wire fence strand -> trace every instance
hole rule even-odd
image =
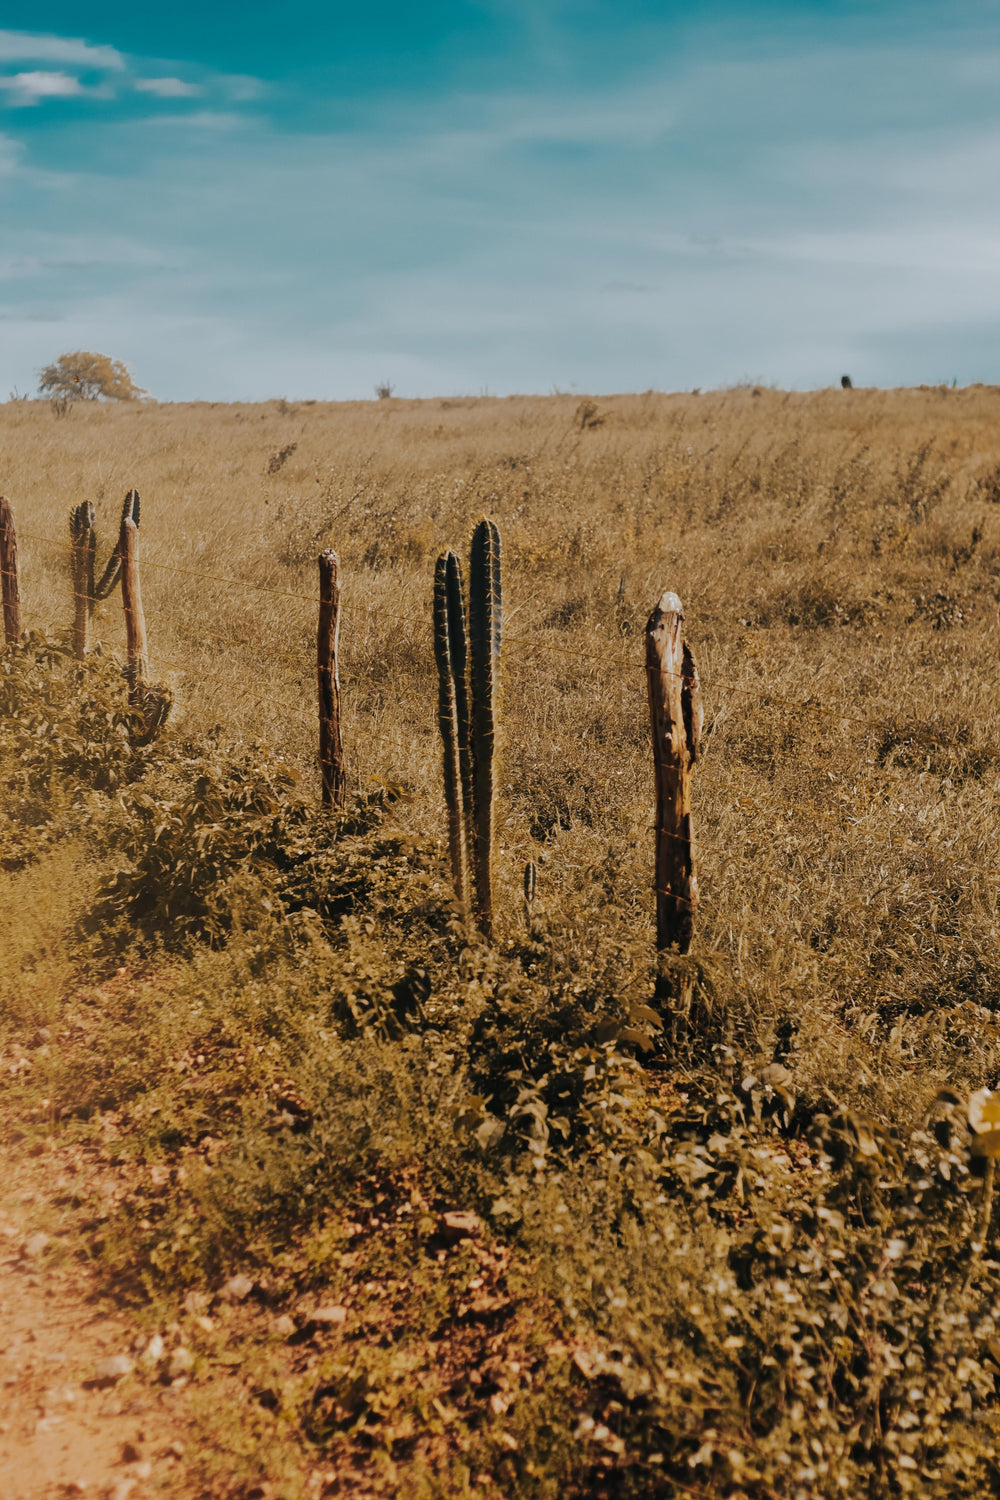
[[[743,693],[756,693],[766,698],[767,705],[819,712],[843,721],[861,723],[869,730],[876,728],[869,717],[856,714],[839,705],[821,704],[815,698],[797,699],[776,692],[762,677],[753,684],[710,675],[711,686]],[[143,557],[143,567],[319,607],[319,596],[259,584],[249,579],[168,564]],[[576,663],[588,662],[645,670],[645,663],[636,659],[637,654],[624,649],[614,655],[593,652],[569,653],[538,640],[530,632],[505,637],[505,644]],[[943,849],[904,843],[880,836],[877,848],[898,853],[922,852],[952,864],[970,874],[1000,880],[1000,869],[979,865],[953,855]],[[773,821],[786,818],[828,824],[837,820],[837,812],[820,813],[799,803],[791,808],[780,808],[740,792],[738,800]],[[828,900],[831,893],[828,886],[820,886],[799,875],[785,875],[756,863],[755,867],[765,879],[799,894],[807,890]],[[348,598],[347,619],[352,611],[389,621],[405,623],[411,631],[415,623],[413,614],[402,615]],[[295,665],[301,674],[312,676],[316,663],[305,653],[293,654],[266,642],[266,654]],[[69,558],[72,543],[18,529],[18,538],[54,548]],[[717,845],[698,836],[697,848],[726,860],[741,859],[738,849]],[[191,665],[154,650],[152,656],[158,668],[166,667],[183,675],[191,673]],[[235,646],[250,650],[250,644],[197,627],[198,638],[208,637],[231,649]],[[273,717],[275,704],[244,691],[241,698]],[[797,768],[825,772],[828,767],[796,759]],[[155,611],[152,618],[176,622],[174,615]],[[429,640],[433,633],[429,617],[424,622]],[[67,597],[92,599],[70,589]],[[914,924],[906,924],[911,932],[922,931]],[[861,902],[847,902],[851,906],[864,909]]]
[[[870,729],[874,727],[869,716],[855,714],[842,705],[824,704],[811,697],[800,699],[778,693],[763,677],[750,683],[709,673],[701,685],[749,695],[766,695],[769,706],[779,706],[798,711],[806,710],[827,715],[839,721],[860,723]],[[241,577],[235,577],[163,563],[144,557],[141,565],[177,575],[216,583],[269,596],[306,603],[318,608],[320,596],[275,588]],[[611,665],[620,668],[635,662],[635,656],[623,651],[613,655],[601,651],[568,652],[561,648],[550,646],[529,633],[504,636],[506,646],[526,646],[538,654],[576,664]],[[401,614],[348,598],[351,612],[404,624],[412,631],[415,621],[413,614]],[[20,530],[18,535],[69,555],[71,544]],[[433,637],[430,619],[423,622],[429,640]],[[678,678],[681,673],[667,673]],[[78,597],[71,589],[70,597]]]

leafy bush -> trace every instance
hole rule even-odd
[[[195,763],[193,784],[178,797],[163,796],[161,789],[133,788],[120,801],[126,818],[121,845],[122,864],[104,890],[91,918],[92,925],[116,928],[120,917],[145,937],[201,937],[215,942],[231,926],[233,885],[273,868],[303,825],[307,814],[306,803],[287,794],[296,779],[283,763],[251,752],[237,761],[209,757]],[[267,895],[262,891],[261,902],[267,910]]]
[[[556,941],[536,928],[535,941],[521,947],[518,963],[505,965],[493,975],[490,997],[471,1026],[467,1046],[467,1066],[471,1093],[457,1124],[488,1151],[497,1148],[516,1161],[525,1155],[539,1169],[550,1154],[561,1156],[635,1138],[634,1124],[628,1117],[642,1106],[643,1093],[638,1066],[619,1049],[622,1044],[646,1044],[649,1022],[659,1025],[654,1012],[627,1013],[604,986],[584,981],[559,961]]]
[[[120,670],[111,660],[96,657],[79,664],[58,642],[31,634],[24,641],[0,651],[0,771],[6,791],[0,813],[4,869],[19,868],[65,833],[85,826],[91,819],[84,794],[89,791],[112,795],[143,771],[147,758],[129,745],[127,701]]]

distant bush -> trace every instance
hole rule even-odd
[[[134,382],[125,364],[101,353],[86,351],[76,351],[60,355],[54,363],[44,367],[40,373],[39,391],[57,400],[68,401],[102,399],[120,401],[140,399],[146,392]]]

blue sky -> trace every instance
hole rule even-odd
[[[751,378],[797,388],[833,384],[846,370],[857,384],[1000,381],[1000,0],[738,4],[632,0],[445,0],[371,8],[305,0],[293,7],[215,0],[150,7],[110,0],[92,11],[58,0],[39,6],[0,4],[0,391],[35,391],[39,367],[68,349],[95,348],[125,361],[158,399],[354,398],[386,379],[403,395],[709,388]]]

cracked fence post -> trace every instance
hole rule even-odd
[[[0,587],[2,598],[5,644],[14,644],[20,639],[21,631],[20,597],[16,537],[13,512],[8,500],[0,496]]]
[[[677,594],[664,592],[646,626],[646,664],[656,783],[656,848],[655,852],[656,928],[658,955],[687,953],[690,949],[698,900],[695,852],[692,834],[690,776],[697,757],[703,717],[697,669],[692,654],[683,639],[683,609]],[[669,1014],[664,1017],[668,1032],[675,1041],[683,1040],[687,1033],[693,986],[690,976],[674,971],[660,959],[657,972],[656,999]]]
[[[339,561],[335,551],[328,549],[319,555],[320,601],[317,646],[318,695],[319,703],[319,753],[322,787],[321,792],[322,806],[343,809],[346,803],[346,780],[340,722],[340,688],[338,662],[340,598]]]

